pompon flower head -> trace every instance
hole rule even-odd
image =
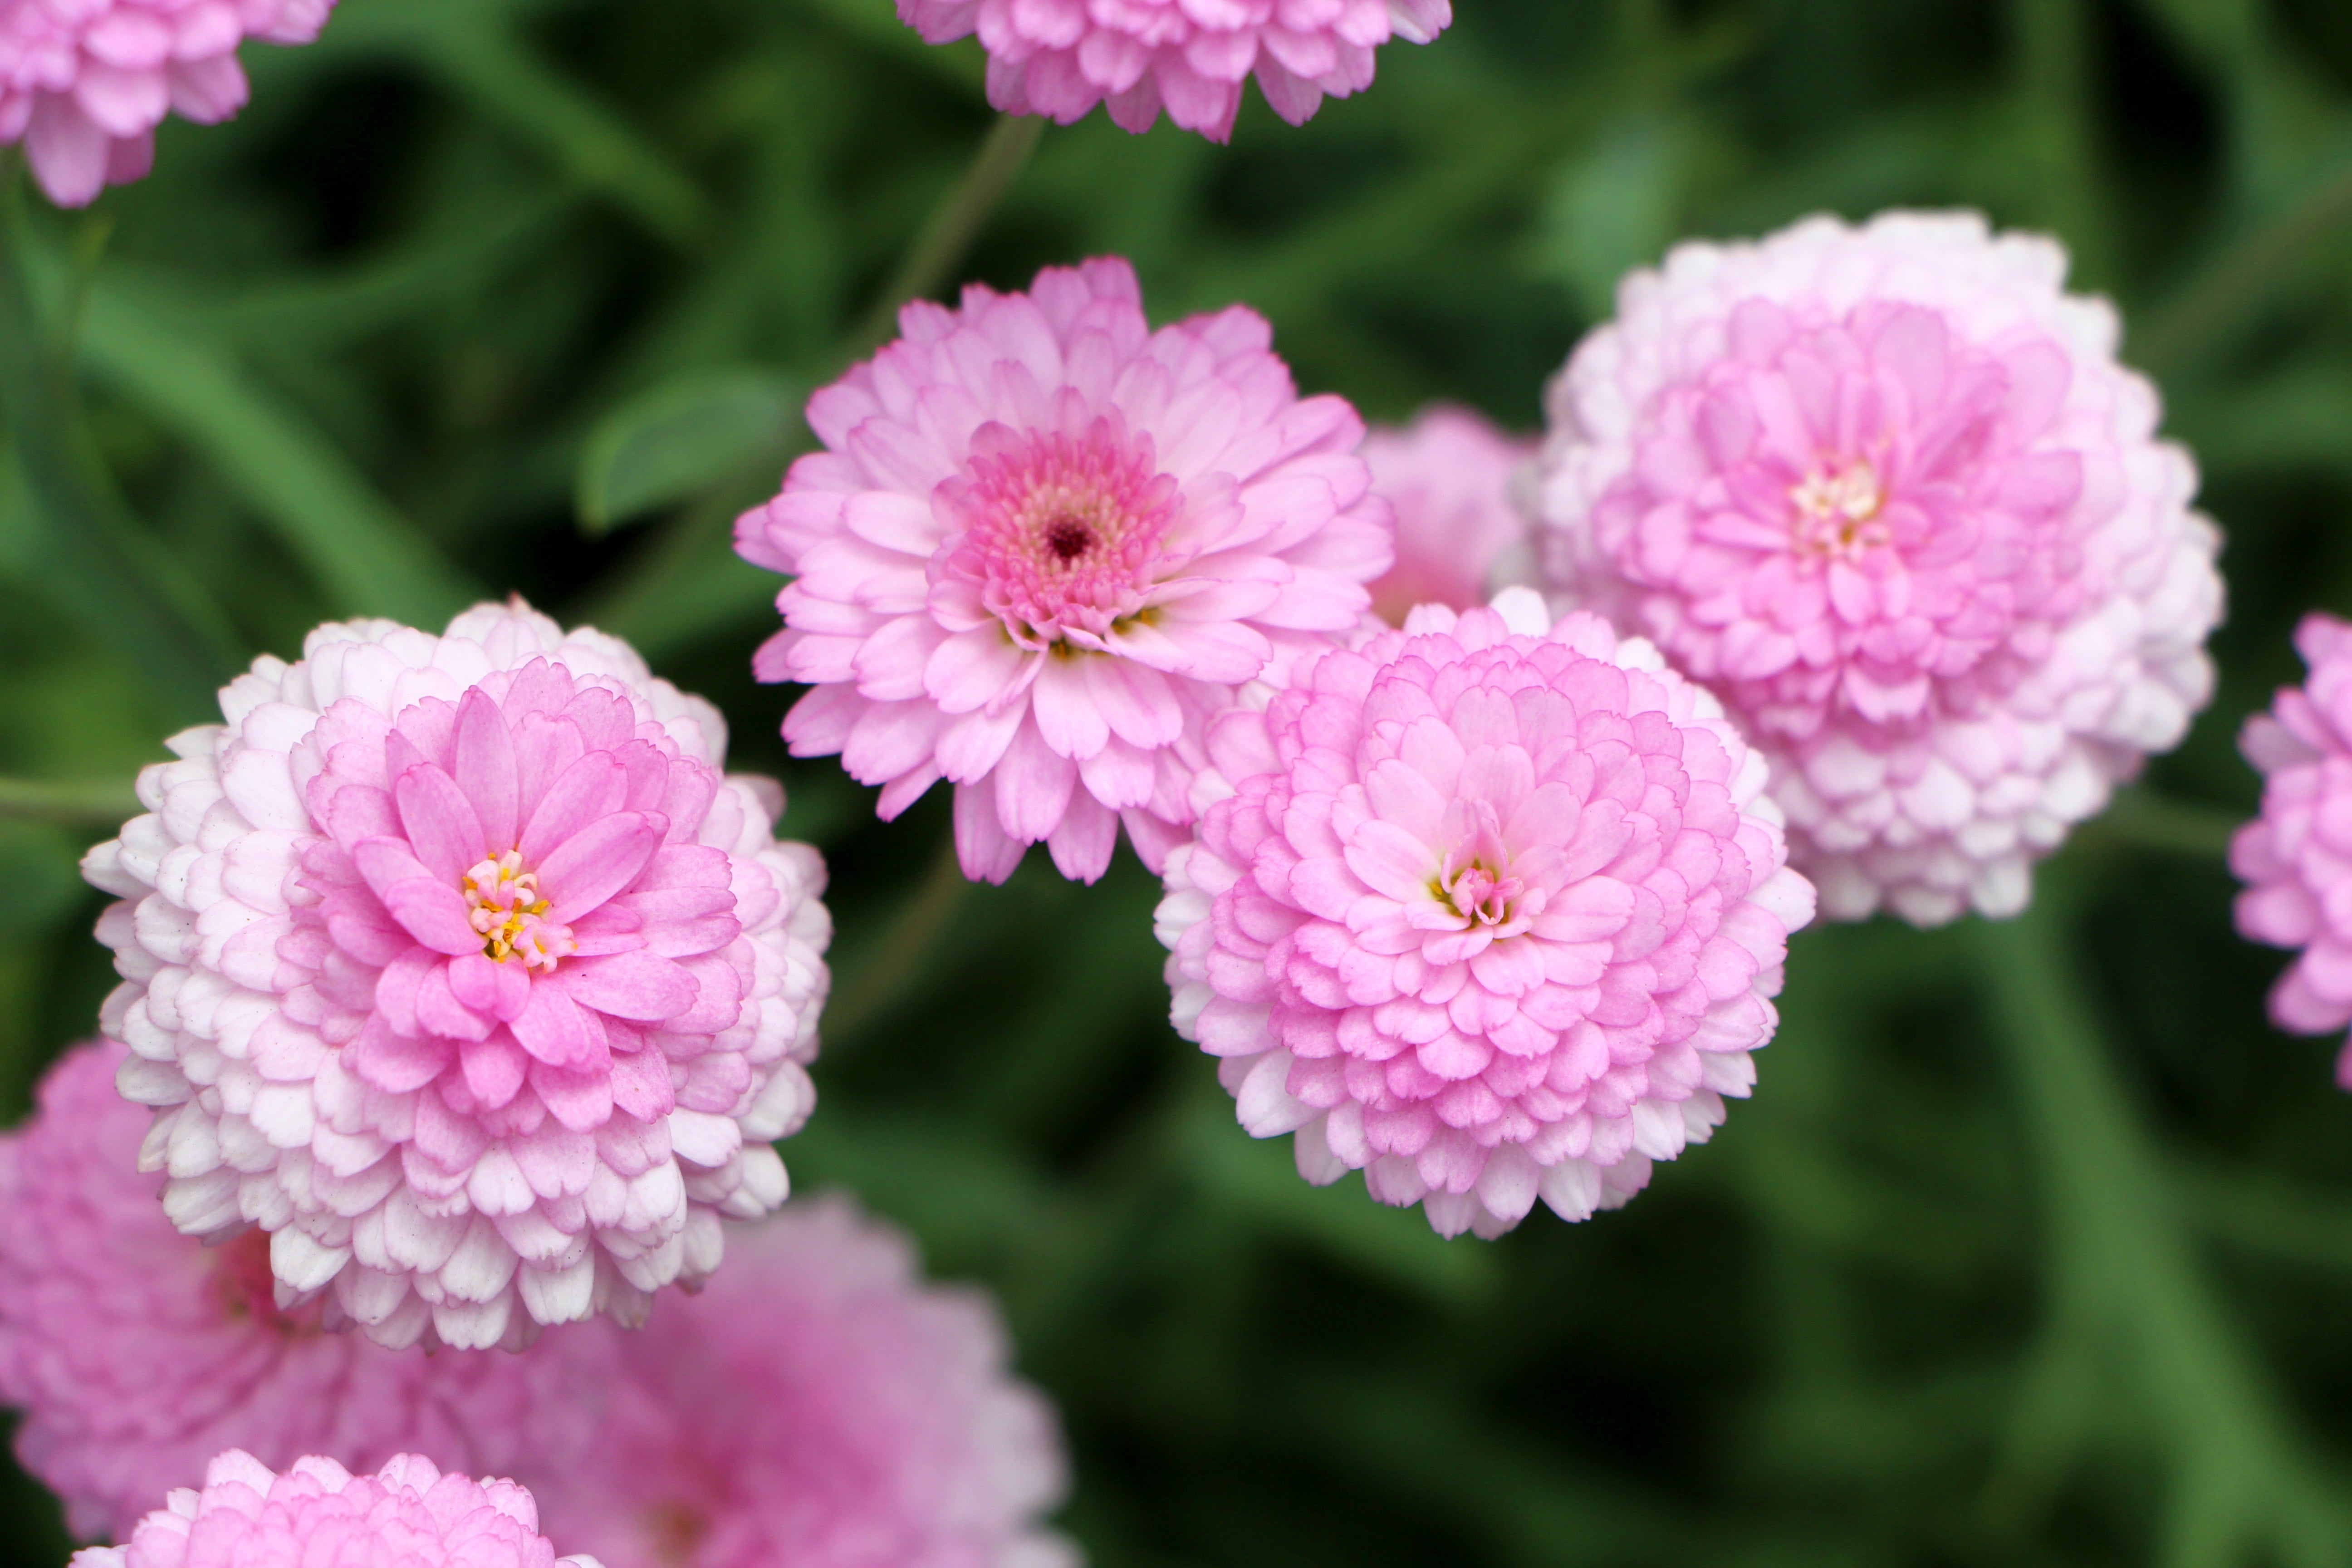
[[[2261,815],[2239,829],[2230,850],[2232,870],[2248,884],[2235,903],[2237,929],[2250,940],[2300,952],[2270,994],[2270,1015],[2281,1028],[2302,1034],[2334,1034],[2352,1026],[2352,626],[2329,615],[2313,614],[2299,626],[2294,640],[2311,672],[2305,687],[2281,689],[2271,712],[2251,718],[2241,737],[2241,751],[2266,776]],[[2348,1041],[2336,1062],[2338,1084],[2352,1090],[2352,1041]]]
[[[818,1199],[737,1231],[728,1268],[698,1295],[665,1298],[644,1331],[616,1339],[625,1383],[585,1462],[529,1472],[552,1532],[622,1568],[1074,1568],[1076,1553],[1037,1522],[1061,1498],[1066,1476],[1054,1414],[1042,1397],[1009,1374],[1005,1340],[991,1304],[980,1294],[921,1285],[909,1244],[837,1199]]]
[[[353,1475],[332,1458],[303,1457],[280,1474],[245,1452],[231,1450],[211,1460],[201,1489],[172,1491],[163,1508],[144,1517],[126,1544],[85,1548],[72,1558],[72,1568],[283,1568],[291,1564],[332,1564],[334,1568],[599,1568],[593,1557],[559,1557],[539,1530],[538,1512],[530,1492],[507,1479],[478,1481],[415,1455],[398,1456],[374,1474]]]
[[[1654,638],[1675,666],[1715,690],[1770,759],[1796,860],[1818,881],[1827,914],[1858,920],[1884,902],[1915,923],[2017,912],[2030,898],[2030,869],[2150,753],[2174,746],[2211,689],[2204,640],[2221,612],[2216,530],[2190,509],[2197,476],[2186,452],[2156,439],[2156,391],[2116,361],[2117,319],[2105,301],[2063,293],[2064,252],[2046,237],[1990,234],[1978,216],[1890,213],[1859,228],[1816,217],[1754,245],[1686,244],[1620,286],[1618,318],[1586,339],[1553,386],[1542,495],[1553,587]]]
[[[1420,1202],[1441,1234],[1500,1235],[1541,1199],[1570,1221],[1622,1203],[1647,1183],[1653,1163],[1706,1138],[1754,1079],[1749,1054],[1772,1036],[1787,934],[1811,918],[1813,889],[1786,864],[1779,812],[1763,792],[1766,769],[1710,696],[1664,668],[1654,648],[1582,612],[1552,625],[1536,593],[1520,587],[1464,615],[1432,605],[1362,645],[1303,663],[1262,712],[1240,706],[1210,729],[1197,841],[1171,854],[1159,918],[1179,1030],[1215,1057],[1244,1127],[1260,1138],[1295,1131],[1299,1173],[1318,1184],[1363,1168],[1371,1195],[1393,1205]]]
[[[1396,514],[1396,564],[1370,587],[1375,613],[1395,626],[1416,605],[1437,603],[1462,611],[1486,604],[1497,584],[1490,579],[1528,540],[1528,523],[1511,494],[1517,473],[1533,455],[1534,443],[1507,436],[1474,410],[1439,404],[1424,410],[1402,429],[1373,428],[1361,448],[1376,494],[1391,503]]]
[[[152,166],[154,131],[169,111],[203,124],[232,117],[247,100],[247,83],[236,50],[247,37],[286,46],[310,43],[326,22],[335,0],[0,0],[0,142],[23,142],[35,175],[52,200],[66,207],[87,205],[107,185],[142,178]]]
[[[0,1140],[0,1402],[21,1412],[15,1447],[25,1468],[61,1499],[78,1537],[122,1539],[166,1491],[199,1479],[212,1456],[235,1447],[278,1466],[320,1451],[367,1467],[411,1451],[474,1473],[557,1473],[583,1458],[618,1367],[619,1331],[570,1331],[548,1337],[529,1354],[445,1351],[432,1356],[386,1350],[357,1335],[327,1332],[323,1300],[284,1310],[276,1306],[267,1234],[252,1229],[216,1247],[178,1234],[159,1202],[164,1178],[136,1169],[151,1113],[120,1098],[113,1081],[125,1047],[100,1043],[73,1049],[45,1078],[32,1122]]]
[[[1343,98],[1371,85],[1376,47],[1395,38],[1427,44],[1452,23],[1451,0],[897,0],[899,17],[933,45],[978,34],[987,57],[990,102],[1007,113],[1044,115],[1068,125],[1104,102],[1113,121],[1133,133],[1150,130],[1164,108],[1174,123],[1221,142],[1229,139],[1247,79],[1254,73],[1269,106],[1291,125],[1304,124],[1328,95]]]
[[[211,1238],[261,1226],[285,1307],[331,1289],[333,1310],[383,1343],[519,1344],[541,1323],[643,1315],[654,1289],[706,1278],[721,1258],[720,1214],[754,1216],[783,1201],[786,1174],[770,1142],[795,1130],[814,1101],[803,1064],[814,1054],[828,928],[816,852],[772,837],[782,796],[771,782],[722,776],[725,728],[715,709],[652,677],[625,644],[587,629],[568,634],[519,603],[467,610],[441,637],[377,620],[321,626],[295,664],[266,657],[222,692],[225,723],[186,731],[138,785],[149,811],[85,860],[88,879],[120,898],[98,928],[125,978],[100,1015],[103,1031],[132,1050],[118,1079],[125,1097],[158,1108],[142,1163],[168,1174],[163,1206],[183,1232]]]
[[[796,576],[778,600],[787,626],[757,656],[761,679],[813,684],[784,721],[795,755],[840,754],[853,777],[881,787],[880,816],[894,818],[942,777],[954,784],[956,845],[968,877],[1002,882],[1032,843],[1044,841],[1065,876],[1092,882],[1108,865],[1122,818],[1138,850],[1154,869],[1191,820],[1186,788],[1202,721],[1270,665],[1356,626],[1370,602],[1363,585],[1391,564],[1392,521],[1358,455],[1361,421],[1339,397],[1298,398],[1262,319],[1239,307],[1150,331],[1133,270],[1122,260],[1042,271],[1026,295],[969,288],[958,311],[919,301],[901,312],[902,339],[811,400],[808,422],[825,447],[795,462],[778,498],[738,522],[738,550],[753,563]]]

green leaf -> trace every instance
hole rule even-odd
[[[582,526],[597,536],[646,514],[694,498],[759,464],[779,462],[797,426],[801,392],[796,383],[778,374],[747,366],[691,372],[669,380],[625,403],[600,420],[588,441],[578,475],[577,500]]]

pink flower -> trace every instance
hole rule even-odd
[[[1484,605],[1496,585],[1490,579],[1528,536],[1528,523],[1510,496],[1515,475],[1533,454],[1533,443],[1505,435],[1481,414],[1440,404],[1425,409],[1404,429],[1374,428],[1361,447],[1376,493],[1391,503],[1397,517],[1397,560],[1389,573],[1370,585],[1375,611],[1391,625],[1401,625],[1409,610],[1421,604],[1442,604],[1460,611]]]
[[[397,1456],[375,1474],[354,1476],[331,1458],[299,1458],[281,1475],[244,1452],[230,1450],[211,1460],[202,1490],[175,1489],[163,1509],[145,1516],[125,1545],[84,1548],[72,1558],[73,1568],[552,1568],[560,1562],[579,1568],[598,1568],[593,1557],[556,1558],[551,1544],[538,1533],[538,1513],[530,1492],[507,1479],[479,1482],[415,1455]]]
[[[1778,811],[1762,793],[1766,771],[1711,697],[1664,668],[1654,649],[1580,612],[1552,626],[1533,592],[1516,588],[1466,615],[1431,605],[1361,647],[1303,664],[1263,712],[1239,707],[1211,729],[1197,842],[1171,855],[1159,917],[1178,1029],[1215,1057],[1244,1127],[1259,1138],[1294,1131],[1300,1174],[1319,1184],[1362,1168],[1373,1197],[1396,1205],[1421,1202],[1437,1231],[1496,1236],[1517,1224],[1539,1196],[1570,1221],[1620,1205],[1648,1183],[1652,1163],[1706,1138],[1755,1078],[1749,1056],[1772,1036],[1787,934],[1811,918],[1813,889],[1787,866]]]
[[[23,1412],[15,1444],[25,1467],[62,1499],[77,1535],[121,1539],[166,1491],[199,1479],[211,1456],[234,1447],[281,1466],[321,1451],[365,1467],[413,1451],[474,1473],[556,1472],[579,1460],[590,1442],[618,1363],[619,1334],[572,1331],[545,1338],[529,1355],[445,1351],[430,1357],[385,1350],[358,1336],[326,1332],[324,1300],[282,1311],[275,1303],[267,1234],[255,1229],[212,1248],[176,1232],[159,1203],[164,1179],[136,1169],[151,1113],[117,1094],[113,1078],[126,1050],[110,1043],[74,1049],[44,1079],[34,1121],[0,1140],[0,1401]]]
[[[1370,491],[1358,416],[1339,397],[1298,398],[1262,319],[1238,308],[1150,331],[1132,270],[1123,260],[1042,271],[1028,295],[968,288],[960,311],[918,301],[901,312],[903,338],[811,400],[807,419],[825,447],[795,462],[777,500],[740,520],[737,548],[753,563],[798,576],[778,599],[788,626],[757,658],[761,679],[814,684],[783,724],[794,755],[840,754],[853,777],[882,787],[879,814],[893,819],[941,777],[955,784],[957,846],[968,877],[1003,881],[1031,843],[1045,841],[1064,875],[1092,882],[1108,867],[1122,816],[1139,850],[1154,868],[1188,823],[1188,763],[1202,721],[1273,661],[1353,626],[1370,604],[1363,585],[1391,563],[1391,513]]]
[[[1325,94],[1343,98],[1370,86],[1374,77],[1373,49],[1397,37],[1417,44],[1430,42],[1452,22],[1451,0],[897,0],[899,17],[935,45],[978,34],[988,55],[990,102],[1009,114],[1043,114],[1068,125],[1106,101],[1112,120],[1132,133],[1150,130],[1164,106],[1173,122],[1221,142],[1229,139],[1246,79],[1254,72],[1269,106],[1292,125],[1302,124],[1317,111]]]
[[[2176,745],[2212,684],[2202,646],[2221,608],[2215,530],[2189,509],[2197,478],[2187,453],[2158,439],[2155,390],[2116,361],[2117,321],[2105,301],[2063,294],[2064,253],[2047,238],[1990,235],[1977,216],[1891,213],[1860,228],[1816,217],[1755,245],[1685,245],[1621,286],[1618,320],[1585,340],[1553,388],[1543,492],[1553,585],[1654,637],[1675,666],[1715,690],[1770,760],[1796,861],[1814,877],[1832,916],[1858,920],[1885,901],[1914,923],[2016,912],[2030,897],[2030,868],[2152,752]]]
[[[231,118],[247,100],[247,83],[236,50],[248,37],[285,46],[310,43],[323,26],[335,0],[0,0],[0,142],[23,142],[35,174],[51,199],[62,206],[86,205],[106,185],[143,178],[152,163],[154,129],[170,111],[205,125]]]
[[[2305,688],[2282,689],[2270,713],[2253,716],[2243,729],[2240,749],[2266,779],[2261,815],[2238,830],[2231,848],[2231,869],[2248,885],[2236,900],[2236,926],[2247,939],[2300,952],[2270,996],[2270,1016],[2281,1028],[2302,1034],[2333,1034],[2352,1026],[2352,626],[2326,614],[2312,614],[2296,628],[2295,642],[2312,673]],[[2352,1090],[2352,1040],[2347,1042],[2336,1065],[2338,1085]]]
[[[840,1200],[817,1200],[740,1230],[729,1268],[698,1296],[666,1299],[642,1332],[614,1337],[628,1382],[586,1463],[531,1472],[547,1519],[567,1544],[583,1545],[621,1568],[1075,1568],[1076,1553],[1037,1523],[1066,1485],[1052,1409],[1008,1373],[1005,1338],[984,1296],[921,1285],[910,1246]]]
[[[259,1224],[286,1307],[332,1288],[337,1310],[382,1342],[488,1346],[601,1310],[635,1321],[662,1285],[705,1279],[721,1258],[720,1214],[754,1216],[783,1201],[786,1174],[770,1145],[806,1116],[827,930],[816,852],[772,838],[782,794],[769,782],[722,777],[725,728],[714,709],[651,677],[626,645],[587,629],[568,634],[520,604],[468,610],[441,637],[380,621],[320,627],[295,665],[267,657],[222,692],[226,723],[187,731],[139,782],[147,814],[85,860],[89,880],[121,898],[99,924],[125,979],[100,1016],[105,1034],[131,1047],[119,1081],[125,1097],[158,1108],[142,1163],[168,1173],[163,1206],[183,1232],[215,1238]]]

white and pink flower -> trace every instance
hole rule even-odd
[[[589,630],[567,633],[519,604],[467,611],[440,637],[379,620],[320,627],[295,665],[267,657],[222,692],[225,720],[173,738],[179,760],[142,773],[142,815],[85,861],[89,879],[121,898],[99,924],[123,976],[100,1025],[134,1052],[119,1079],[125,1097],[158,1108],[142,1162],[167,1173],[164,1207],[183,1232],[214,1238],[259,1225],[287,1306],[332,1288],[336,1309],[383,1342],[507,1343],[600,1310],[634,1321],[661,1286],[707,1278],[722,1253],[719,1215],[758,1215],[783,1201],[786,1173],[770,1142],[797,1128],[814,1099],[805,1073],[825,986],[822,863],[813,849],[772,837],[782,797],[772,783],[722,775],[726,730],[715,709],[653,678],[627,646]]]
[[[1534,592],[1516,588],[1466,615],[1431,605],[1391,631],[1302,665],[1263,710],[1241,705],[1211,728],[1197,841],[1170,856],[1160,920],[1178,1030],[1221,1059],[1220,1076],[1253,1136],[1294,1132],[1300,1174],[1320,1184],[1362,1168],[1372,1196],[1395,1205],[1420,1203],[1440,1233],[1496,1236],[1519,1223],[1538,1197],[1570,1221],[1622,1203],[1647,1184],[1653,1164],[1705,1138],[1755,1080],[1750,1054],[1772,1037],[1787,937],[1813,914],[1812,887],[1787,865],[1778,810],[1763,793],[1767,770],[1710,696],[1664,668],[1654,648],[1580,612],[1553,625]]]
[[[795,462],[778,498],[739,521],[738,550],[753,563],[796,576],[778,598],[787,626],[757,656],[761,679],[812,684],[783,724],[795,755],[840,754],[854,778],[882,786],[879,814],[894,818],[940,779],[954,784],[957,847],[967,876],[998,882],[1041,840],[1065,875],[1091,882],[1108,868],[1122,818],[1137,848],[1155,868],[1192,820],[1186,794],[1202,722],[1270,666],[1357,626],[1392,553],[1391,510],[1370,493],[1360,418],[1339,397],[1299,398],[1260,317],[1238,308],[1150,331],[1129,266],[1100,260],[1040,274],[1027,295],[969,288],[958,311],[919,301],[901,313],[903,338],[811,400],[807,418],[825,447]]]
[[[1653,637],[1676,667],[1716,692],[1769,756],[1797,859],[1820,884],[1826,912],[1854,920],[1885,904],[1916,923],[2016,912],[2030,897],[2030,870],[2150,754],[2176,745],[2212,686],[2203,642],[2221,613],[2216,530],[2191,510],[2197,473],[2183,449],[2158,439],[2155,388],[2116,361],[2118,321],[2105,301],[2064,293],[2065,253],[2046,237],[1991,234],[1977,215],[1892,213],[1858,228],[1817,217],[1751,245],[1686,244],[1621,285],[1618,317],[1582,342],[1554,385],[1542,490],[1550,584],[1564,595]]]

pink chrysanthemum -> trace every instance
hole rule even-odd
[[[1403,628],[1301,666],[1263,712],[1239,707],[1211,728],[1197,841],[1171,855],[1160,918],[1178,1029],[1216,1057],[1244,1127],[1259,1138],[1294,1131],[1300,1174],[1319,1184],[1362,1168],[1373,1197],[1398,1205],[1420,1202],[1441,1234],[1498,1235],[1521,1220],[1538,1196],[1570,1221],[1622,1203],[1647,1183],[1653,1163],[1706,1138],[1754,1079],[1750,1055],[1772,1036],[1787,934],[1811,918],[1812,888],[1787,866],[1778,811],[1762,793],[1767,771],[1708,694],[1664,668],[1654,649],[1580,612],[1553,626],[1531,590],[1509,589],[1487,610],[1419,609]]]
[[[233,116],[247,100],[247,83],[236,51],[246,37],[283,45],[309,44],[325,24],[335,0],[0,0],[0,142],[23,142],[34,173],[52,200],[68,207],[89,204],[105,185],[142,179],[152,164],[153,132],[170,111],[198,123],[215,123]]]
[[[2261,815],[2238,831],[2230,848],[2232,870],[2249,885],[2236,900],[2236,926],[2247,939],[2301,952],[2270,994],[2270,1016],[2283,1029],[2303,1034],[2332,1034],[2352,1026],[2352,625],[2325,614],[2313,614],[2299,625],[2294,640],[2311,672],[2305,687],[2281,689],[2271,712],[2252,717],[2242,734],[2241,751],[2266,778]],[[2337,1083],[2352,1090],[2352,1041],[2347,1041],[2336,1062]]]
[[[751,1217],[783,1201],[787,1180],[772,1143],[806,1116],[828,929],[815,851],[772,838],[782,796],[771,782],[722,777],[725,728],[715,710],[652,677],[626,645],[587,629],[569,634],[518,604],[468,610],[441,637],[377,620],[320,627],[295,665],[267,657],[222,692],[226,723],[184,731],[139,784],[148,814],[88,857],[86,876],[121,899],[99,924],[124,977],[100,1023],[135,1053],[119,1079],[125,1097],[159,1108],[142,1162],[168,1173],[164,1207],[184,1232],[213,1238],[260,1225],[286,1306],[332,1288],[336,1308],[383,1343],[518,1344],[540,1323],[642,1315],[655,1289],[706,1277],[719,1262],[721,1213]]]
[[[1653,637],[1675,666],[1716,691],[1770,759],[1796,860],[1814,877],[1832,917],[1860,919],[1884,901],[1914,923],[2016,912],[2030,897],[2030,868],[2152,752],[2176,745],[2212,684],[2202,644],[2221,611],[2215,530],[2189,509],[2197,478],[2187,453],[2155,438],[2158,404],[2150,384],[2116,362],[2117,319],[2105,301],[2063,293],[2065,254],[2048,238],[1990,235],[1978,216],[1892,213],[1859,228],[1816,217],[1755,245],[1686,244],[1621,286],[1618,319],[1583,342],[1553,387],[1543,490],[1551,582],[1567,595]]]
[[[1498,585],[1492,578],[1528,537],[1528,522],[1511,497],[1515,476],[1534,452],[1534,443],[1507,436],[1474,410],[1442,405],[1426,409],[1403,429],[1373,428],[1361,448],[1376,494],[1391,503],[1396,514],[1396,563],[1389,573],[1370,585],[1375,613],[1391,625],[1401,625],[1411,608],[1438,603],[1461,611],[1484,605]]]
[[[24,1413],[15,1444],[25,1467],[62,1499],[76,1535],[121,1539],[160,1496],[198,1479],[213,1455],[235,1447],[278,1466],[320,1451],[365,1467],[413,1451],[472,1473],[557,1473],[580,1459],[594,1431],[618,1359],[619,1332],[570,1331],[547,1338],[530,1355],[446,1351],[430,1357],[385,1350],[358,1336],[325,1331],[323,1301],[283,1311],[276,1306],[266,1234],[255,1229],[212,1248],[176,1232],[160,1205],[163,1178],[136,1169],[151,1113],[120,1098],[113,1082],[125,1048],[106,1043],[71,1051],[43,1081],[36,1119],[0,1141],[0,1401]]]
[[[591,1556],[556,1557],[551,1544],[539,1533],[539,1514],[530,1492],[509,1480],[479,1482],[414,1454],[396,1457],[373,1474],[353,1475],[333,1458],[309,1457],[277,1473],[248,1454],[232,1449],[211,1460],[202,1489],[175,1489],[163,1509],[146,1515],[125,1545],[85,1548],[72,1558],[73,1568],[598,1568]]]
[[[1375,47],[1399,37],[1416,44],[1430,42],[1452,22],[1451,0],[897,0],[899,17],[934,45],[977,34],[989,57],[988,88],[991,103],[1007,113],[1044,115],[1068,125],[1105,102],[1114,121],[1132,133],[1149,131],[1164,107],[1174,123],[1219,142],[1228,141],[1247,79],[1254,73],[1270,108],[1294,126],[1315,114],[1326,94],[1343,98],[1371,85]]]
[[[1005,1338],[984,1296],[921,1285],[910,1246],[838,1199],[793,1206],[736,1235],[728,1268],[698,1295],[665,1300],[641,1332],[615,1336],[628,1382],[585,1464],[529,1472],[551,1528],[620,1568],[1064,1568],[1077,1559],[1038,1519],[1059,1500],[1066,1479],[1055,1421],[1045,1401],[1008,1373]]]
[[[841,754],[853,777],[882,787],[880,815],[893,818],[943,776],[956,786],[956,840],[967,876],[1002,882],[1031,843],[1045,841],[1064,874],[1091,882],[1108,866],[1122,816],[1137,848],[1154,868],[1190,820],[1184,754],[1204,718],[1276,659],[1356,625],[1392,553],[1390,509],[1370,494],[1360,418],[1339,397],[1298,398],[1262,319],[1238,308],[1150,331],[1132,269],[1122,260],[1041,272],[1028,295],[968,288],[960,311],[918,301],[901,312],[903,338],[811,400],[807,419],[826,448],[796,461],[778,499],[740,520],[737,548],[753,563],[798,577],[778,599],[788,626],[759,653],[761,679],[814,684],[783,724],[795,755]]]

